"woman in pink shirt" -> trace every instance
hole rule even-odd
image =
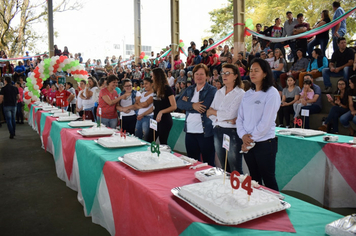
[[[16,123],[19,124],[24,124],[23,119],[24,119],[23,110],[22,112],[23,102],[23,91],[24,91],[22,87],[20,82],[16,82],[15,86],[18,88],[19,93],[19,97],[20,97],[17,102],[16,117]]]
[[[52,84],[51,89],[51,90],[47,92],[47,96],[46,98],[47,102],[53,105],[54,103],[55,105],[55,100],[57,89],[56,85],[54,84]]]

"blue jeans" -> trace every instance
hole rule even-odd
[[[153,117],[153,115],[149,115],[151,116],[144,116],[141,120],[137,120],[135,130],[135,136],[146,141],[148,141],[150,140],[149,136],[150,126],[149,128],[150,123],[150,119],[154,118]]]
[[[17,122],[19,122],[23,123],[24,117],[22,110],[23,103],[22,102],[18,102],[17,104],[16,117]]]
[[[273,70],[273,72],[272,70],[273,76],[275,80],[276,82],[277,80],[281,74],[285,73],[286,72],[278,71]]]
[[[101,118],[101,123],[105,125],[106,127],[110,127],[110,128],[114,129],[116,128],[118,123],[118,119],[116,118],[113,119]]]
[[[322,51],[322,55],[325,56],[325,53],[329,39],[330,38],[316,38],[309,42],[307,49],[308,55],[311,59],[312,55],[312,52],[315,46],[320,45],[321,51]]]
[[[347,112],[340,117],[340,123],[346,128],[350,127],[349,121],[351,121],[351,119],[353,123],[356,124],[356,116],[352,115],[351,112],[352,111],[349,111]]]
[[[273,138],[265,141],[260,142],[256,142],[255,146],[251,149],[244,155],[245,160],[249,170],[251,176],[253,180],[257,181],[259,184],[263,184],[267,187],[278,191],[278,187],[275,176],[275,162],[277,150],[277,139]]]
[[[314,104],[307,106],[303,106],[301,109],[301,110],[306,109],[304,110],[309,110],[309,116],[307,116],[306,115],[305,120],[303,115],[302,118],[301,116],[302,121],[306,123],[304,123],[304,128],[307,129],[309,129],[310,125],[309,127],[309,117],[310,115],[318,113],[322,112],[321,111],[321,107],[317,106],[319,105]]]
[[[348,110],[347,108],[343,108],[338,106],[333,106],[330,110],[329,114],[326,120],[325,119],[325,124],[329,124],[331,122],[333,128],[333,132],[338,132],[338,123],[339,117],[346,113]]]
[[[336,77],[343,77],[344,80],[347,85],[350,73],[351,67],[344,67],[344,69],[339,71],[338,73],[332,72],[331,72],[329,68],[325,68],[322,70],[322,74],[324,82],[325,87],[332,87],[332,84],[330,78],[331,76]]]
[[[207,162],[210,166],[215,166],[214,160],[215,158],[214,140],[214,136],[206,137],[205,138],[203,133],[186,133],[185,143],[187,152],[187,156],[188,156],[195,159],[199,161],[201,161],[201,155],[203,160],[203,162]]]
[[[243,174],[242,165],[242,155],[240,152],[242,144],[242,140],[238,137],[236,130],[236,128],[225,128],[217,126],[214,129],[214,142],[215,150],[219,159],[221,165],[224,170],[226,151],[222,146],[223,140],[223,135],[225,134],[229,136],[230,138],[230,146],[227,157],[227,166],[226,171],[231,173],[231,172],[236,170],[241,174]]]
[[[334,52],[338,50],[339,49],[338,47],[337,40],[338,42],[338,37],[337,37],[333,35],[332,38],[333,36],[332,40],[333,38],[333,48]],[[344,37],[345,34],[346,33],[339,30],[338,33],[340,37]]]
[[[15,119],[16,115],[16,106],[5,106],[3,107],[4,111],[4,115],[8,128],[10,135],[15,135],[16,121]]]

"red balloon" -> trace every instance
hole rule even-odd
[[[31,99],[32,98],[28,95],[26,95],[25,98],[25,99],[29,100],[27,99]]]
[[[184,41],[181,39],[180,38],[179,43],[182,43]]]
[[[245,31],[246,36],[251,36],[251,33],[247,31]]]
[[[140,55],[140,59],[143,59],[145,57],[142,55]]]

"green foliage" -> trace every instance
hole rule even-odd
[[[251,18],[254,24],[260,23],[264,26],[270,26],[274,24],[275,18],[281,18],[283,24],[286,19],[286,11],[292,11],[295,18],[298,13],[303,13],[306,22],[307,22],[312,26],[319,21],[323,10],[329,10],[331,20],[333,14],[331,1],[321,0],[292,0],[288,1],[280,0],[245,0],[245,13],[246,11],[245,19]],[[209,12],[212,23],[210,31],[211,35],[214,39],[219,39],[221,38],[233,30],[233,24],[238,22],[233,22],[233,0],[228,0],[227,6]],[[356,40],[356,13],[347,18],[347,33],[346,37],[349,42]],[[355,0],[343,0],[340,5],[346,12],[355,6]],[[250,44],[251,36],[245,38],[245,43]],[[227,43],[231,45],[233,44],[233,36]],[[238,23],[244,23],[243,21]]]

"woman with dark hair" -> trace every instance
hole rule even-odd
[[[77,99],[76,107],[76,111],[77,111],[80,117],[82,117],[84,113],[83,108],[82,99],[80,95],[85,91],[86,85],[87,84],[86,80],[82,80],[79,82],[79,86],[81,90],[78,94]]]
[[[135,131],[135,136],[148,142],[152,140],[152,139],[153,138],[149,137],[149,132],[150,126],[149,128],[150,121],[153,117],[153,91],[152,84],[153,82],[151,78],[147,77],[143,79],[144,83],[144,86],[145,90],[144,91],[141,95],[141,97],[137,98],[136,102],[136,106],[139,107]]]
[[[286,82],[287,76],[293,76],[295,80],[298,79],[299,75],[301,72],[305,72],[308,66],[309,61],[306,57],[305,54],[302,49],[297,49],[296,53],[297,55],[297,56],[291,67],[289,71],[280,75],[280,82],[283,88],[287,87],[286,86]]]
[[[252,62],[250,73],[251,83],[252,81],[251,89],[246,92],[239,107],[238,112],[236,125],[238,134],[243,142],[241,150],[245,152],[244,157],[253,180],[270,188],[278,191],[278,186],[275,177],[275,161],[277,149],[277,141],[275,137],[275,122],[278,110],[281,103],[281,99],[277,89],[273,87],[273,75],[269,64],[264,60],[256,57]]]
[[[180,65],[182,64],[182,60],[180,59],[180,55],[178,54],[174,56],[174,66],[173,75],[176,79],[179,75],[180,69]]]
[[[274,61],[272,69],[273,77],[275,80],[276,82],[279,77],[279,76],[285,72],[285,68],[286,62],[283,56],[281,49],[277,48],[275,49],[274,50]]]
[[[325,32],[317,34],[315,38],[311,41],[308,44],[307,48],[309,57],[312,57],[312,52],[314,48],[314,46],[320,45],[321,50],[322,54],[321,55],[325,56],[325,53],[329,39],[329,30],[325,31]],[[321,20],[314,25],[313,28],[314,29],[326,24],[330,22],[331,21],[328,10],[323,10],[321,14]]]
[[[242,144],[242,140],[238,137],[236,129],[236,120],[239,106],[245,91],[241,89],[242,85],[241,77],[237,66],[227,63],[222,66],[221,74],[223,79],[224,87],[219,90],[215,93],[214,99],[210,107],[207,111],[207,116],[212,120],[214,129],[214,144],[217,155],[222,166],[224,166],[225,160],[225,151],[222,146],[224,133],[230,137],[230,147],[227,158],[227,166],[226,170],[229,172],[236,170],[242,174],[242,155],[240,152]]]
[[[70,92],[65,90],[63,84],[59,84],[58,87],[58,91],[56,93],[56,106],[63,108],[65,110],[67,110],[69,104],[73,99],[76,96],[70,93]]]
[[[209,38],[208,41],[209,42],[209,46],[212,46],[210,45],[214,44],[214,40],[211,38]]]
[[[20,82],[16,82],[15,86],[16,86],[19,92],[19,99],[17,100],[16,113],[16,123],[19,124],[24,124],[23,119],[24,119],[23,108],[24,103],[23,100],[23,95],[24,91],[22,87]]]
[[[199,51],[202,51],[206,48],[208,47],[208,40],[205,39],[203,42],[203,46],[201,46],[201,50]]]
[[[180,97],[177,103],[179,109],[186,111],[186,117],[184,130],[186,133],[185,143],[188,156],[197,160],[202,156],[203,162],[207,162],[210,166],[215,166],[214,161],[215,155],[213,130],[212,121],[207,116],[206,112],[209,108],[214,98],[216,92],[216,88],[208,84],[207,80],[209,76],[209,69],[202,63],[194,67],[193,72],[195,84],[187,88]]]
[[[79,96],[81,97],[82,101],[83,110],[85,115],[85,119],[90,119],[96,121],[95,103],[98,102],[99,93],[98,84],[95,78],[96,77],[88,77],[88,82],[85,89]]]
[[[290,116],[294,114],[293,105],[296,101],[298,101],[300,97],[301,89],[297,86],[296,85],[295,77],[291,76],[290,74],[287,78],[287,87],[284,88],[282,92],[282,100],[279,111],[278,110],[279,123],[279,127],[284,127],[284,120],[287,122],[285,123],[287,128],[290,126]]]
[[[123,85],[123,90],[120,95],[122,98],[117,105],[116,108],[120,113],[122,117],[122,126],[121,128],[131,134],[135,134],[135,130],[137,118],[137,107],[135,107],[136,100],[140,98],[141,97],[141,93],[133,89],[132,82],[128,79],[126,79],[122,81]]]
[[[14,72],[14,69],[12,64],[10,64],[10,61],[5,61],[5,63],[3,67],[2,74],[3,78],[6,74],[7,76],[11,74],[11,76]]]
[[[73,89],[73,84],[70,82],[66,82],[66,90],[70,92],[70,93],[74,95],[74,98],[70,101],[68,109],[68,111],[71,111],[72,113],[76,113],[76,93],[74,87]]]
[[[154,116],[153,118],[157,121],[158,125],[157,124],[156,140],[159,136],[160,144],[167,144],[169,133],[172,127],[173,123],[170,113],[177,109],[176,101],[173,92],[171,88],[168,84],[167,78],[165,72],[160,68],[156,68],[152,70],[152,76],[153,86],[155,93],[153,97],[154,112]]]
[[[299,87],[303,87],[304,77],[307,74],[311,74],[314,79],[322,76],[322,71],[323,69],[328,67],[328,59],[324,56],[322,55],[322,51],[320,50],[321,49],[315,48],[312,53],[312,57],[307,67],[306,72],[301,72],[299,75]]]
[[[352,75],[349,80],[349,86],[348,99],[349,109],[351,109],[340,117],[340,122],[345,128],[349,128],[350,134],[352,137],[356,131],[350,126],[349,121],[352,121],[356,126],[356,75]]]
[[[223,52],[220,55],[219,59],[222,64],[226,63],[228,59],[228,57],[232,57],[232,55],[230,51],[229,52],[229,47],[230,46],[226,45],[225,44]]]
[[[332,132],[334,133],[338,133],[338,121],[340,116],[344,114],[349,110],[349,106],[348,89],[346,83],[343,78],[342,78],[338,80],[337,85],[338,89],[335,91],[334,98],[331,98],[333,97],[327,95],[328,97],[328,102],[332,104],[333,106],[330,110],[328,116],[323,125],[318,128],[320,130],[330,132],[332,127]]]
[[[100,90],[99,97],[99,105],[97,111],[97,117],[101,116],[101,124],[102,123],[107,127],[114,128],[112,129],[116,128],[118,121],[118,115],[116,109],[116,104],[124,97],[118,95],[115,89],[117,86],[118,82],[118,78],[114,75],[110,75],[107,79],[107,87],[104,88]],[[101,115],[99,113],[101,108]]]
[[[69,47],[65,46],[63,51],[62,54],[64,56],[65,56],[69,57],[70,53],[69,54],[68,48]]]

